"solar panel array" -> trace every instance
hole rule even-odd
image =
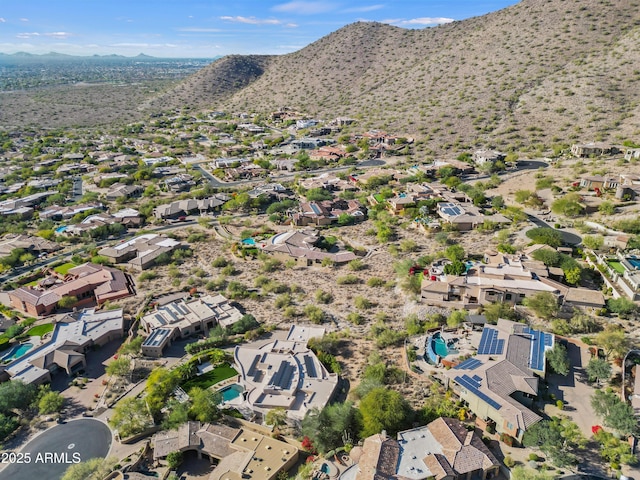
[[[284,390],[288,390],[291,386],[292,380],[294,373],[295,367],[288,362],[284,361],[280,365],[278,370],[269,383],[270,386],[274,386],[279,387]]]
[[[446,204],[440,207],[440,209],[442,213],[448,216],[457,216],[462,214],[462,210],[461,209],[458,205],[452,204]]]
[[[304,355],[304,360],[306,372],[307,376],[311,378],[316,378],[318,377],[316,368],[314,363],[313,360],[310,355]]]
[[[527,328],[523,332],[530,334],[532,338],[532,344],[529,363],[529,367],[534,370],[544,371],[545,355],[545,346],[551,346],[553,339],[551,335],[543,332]]]
[[[478,349],[478,354],[485,355],[501,355],[504,350],[505,340],[501,339],[498,339],[498,330],[491,328],[485,328],[482,333],[482,335]]]
[[[497,410],[501,409],[501,405],[493,399],[484,393],[479,390],[481,385],[480,381],[475,379],[479,377],[475,375],[473,379],[467,375],[463,375],[461,376],[456,376],[454,380],[461,386]]]
[[[458,369],[473,370],[482,364],[483,363],[479,360],[474,358],[469,358],[471,359],[466,360],[454,367],[454,369]]]

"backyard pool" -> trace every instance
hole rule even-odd
[[[61,226],[57,228],[56,227],[55,232],[59,234],[65,232],[67,230],[67,226]]]
[[[219,391],[222,395],[223,402],[229,402],[239,397],[245,389],[241,385],[237,384],[233,384],[226,387]]]
[[[443,358],[447,356],[449,352],[446,341],[442,338],[437,331],[433,336],[432,340],[433,344],[433,349],[437,355]]]
[[[27,342],[13,347],[1,358],[4,361],[10,361],[15,360],[21,357],[27,353],[27,352],[33,348],[33,344]]]
[[[247,239],[243,239],[242,242],[245,245],[249,245],[254,246],[255,244],[255,240],[252,238],[245,238]]]

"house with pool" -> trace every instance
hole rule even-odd
[[[542,418],[530,408],[538,394],[539,377],[545,377],[546,359],[546,352],[554,347],[555,341],[553,334],[535,330],[521,323],[500,319],[497,325],[485,325],[477,349],[477,354],[444,372],[448,385],[469,405],[469,409],[476,415],[476,423],[483,428],[492,425],[497,433],[506,434],[521,442],[524,432]]]
[[[322,328],[293,325],[290,329],[286,340],[277,340],[258,348],[244,345],[236,346],[234,353],[235,368],[239,373],[239,382],[244,392],[241,406],[265,415],[269,410],[279,407],[286,409],[288,417],[293,420],[301,421],[309,410],[315,408],[322,409],[333,397],[337,389],[339,379],[337,374],[330,373],[307,346],[309,339],[323,336],[326,331]]]
[[[0,381],[13,380],[20,380],[26,383],[40,384],[51,381],[51,375],[58,371],[63,371],[68,375],[72,375],[86,367],[86,354],[93,346],[100,346],[123,336],[124,328],[123,309],[114,310],[96,311],[92,309],[86,309],[70,314],[62,315],[57,319],[53,331],[47,341],[39,345],[34,345],[29,342],[17,346],[3,356],[1,360],[10,362],[0,366]]]
[[[594,252],[590,252],[591,256],[587,260],[593,263],[596,262],[597,267],[602,273],[603,279],[612,289],[614,293],[614,297],[624,295],[634,301],[640,300],[640,256],[625,253],[618,250],[615,255],[597,254]]]

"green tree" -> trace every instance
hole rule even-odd
[[[446,275],[455,275],[459,276],[464,274],[466,270],[466,264],[459,260],[455,260],[450,263],[445,264],[443,271]]]
[[[162,367],[158,367],[153,370],[149,376],[146,383],[146,395],[145,400],[149,410],[154,417],[158,416],[167,399],[177,386],[180,380],[179,374],[175,371],[171,371]]]
[[[625,435],[632,435],[638,433],[638,424],[633,409],[631,405],[621,400],[611,389],[603,390],[595,390],[591,398],[591,405],[594,411],[598,416],[602,417],[605,425],[616,430]]]
[[[447,325],[452,328],[457,327],[465,321],[467,317],[467,312],[460,310],[455,310],[450,313],[447,319]]]
[[[183,460],[183,456],[182,452],[178,451],[174,451],[169,453],[166,458],[168,467],[173,470],[177,469],[181,464]]]
[[[573,192],[567,194],[563,197],[556,200],[551,204],[551,209],[554,213],[571,217],[577,216],[583,213],[584,209],[579,193]]]
[[[145,339],[141,336],[137,336],[129,342],[122,345],[119,350],[119,353],[123,355],[130,355],[137,356],[141,351],[141,346]]]
[[[554,247],[559,247],[562,243],[562,238],[560,232],[551,228],[545,227],[536,227],[526,232],[526,236],[531,239],[534,243],[539,244],[545,244]]]
[[[604,237],[601,235],[585,235],[582,239],[583,245],[590,249],[594,250],[598,250],[602,248],[604,244]]]
[[[619,325],[609,324],[605,329],[597,334],[594,339],[595,343],[604,349],[607,358],[613,354],[618,357],[623,357],[629,349],[629,340],[626,336],[624,330]]]
[[[140,398],[125,398],[117,403],[114,412],[109,421],[110,425],[116,430],[121,438],[125,438],[132,435],[143,432],[147,428],[153,425],[153,420],[150,415],[145,400]]]
[[[308,436],[312,441],[319,453],[325,454],[329,451],[347,444],[354,445],[360,426],[360,412],[354,407],[352,402],[346,402],[344,403],[336,403],[328,405],[321,410],[315,409],[310,410],[302,421],[301,427],[303,435]]]
[[[466,254],[463,247],[459,245],[455,244],[456,245],[451,245],[446,248],[444,253],[447,258],[453,262],[457,261],[461,261],[465,258]]]
[[[634,302],[629,299],[624,297],[618,298],[612,298],[607,301],[607,307],[611,313],[615,313],[624,318],[636,312],[638,308]]]
[[[559,308],[557,299],[551,292],[538,292],[532,296],[525,298],[523,304],[534,311],[537,316],[547,320],[557,315]]]
[[[589,362],[586,368],[587,373],[590,381],[597,381],[599,387],[602,380],[607,380],[611,377],[612,371],[611,365],[606,360],[593,357]]]
[[[64,296],[58,301],[58,305],[60,308],[67,309],[72,307],[78,303],[78,300],[76,296],[69,295],[71,296]]]
[[[267,412],[265,419],[267,425],[271,425],[275,427],[282,426],[286,424],[287,415],[287,411],[282,407],[277,407],[272,409]]]
[[[38,402],[38,409],[40,414],[43,415],[55,413],[60,411],[64,404],[64,397],[60,393],[53,391],[46,391],[40,398]]]
[[[110,362],[106,367],[105,372],[109,375],[123,378],[128,377],[131,372],[131,359],[127,356],[119,356],[118,358]]]
[[[195,387],[188,391],[192,404],[189,413],[190,417],[201,422],[210,422],[216,420],[220,415],[219,409],[218,407],[222,400],[221,394],[217,391],[213,391],[209,389],[202,389],[198,387]]]
[[[567,350],[565,346],[558,343],[556,343],[553,348],[546,352],[546,359],[550,367],[558,374],[564,376],[568,375],[570,368],[570,362]]]
[[[549,457],[556,466],[563,467],[575,463],[577,451],[586,444],[586,440],[581,433],[580,428],[572,421],[566,418],[559,418],[555,417],[550,420],[543,420],[533,425],[525,432],[522,443],[525,447],[538,448]]]
[[[25,410],[29,408],[37,397],[37,388],[31,384],[26,384],[19,380],[11,380],[13,381],[2,383],[0,385],[0,413],[9,414],[15,409],[20,410]]]
[[[411,409],[404,397],[399,392],[381,387],[372,389],[361,401],[359,408],[362,415],[362,437],[367,437],[385,430],[392,436],[399,431],[406,427],[411,419],[412,414]]]
[[[513,320],[516,319],[516,313],[512,306],[506,303],[492,303],[494,304],[485,305],[482,312],[485,316],[489,322],[495,324],[500,318],[509,319]]]
[[[77,464],[70,465],[65,472],[61,480],[101,480],[107,476],[115,467],[117,463],[117,458],[93,458]]]
[[[552,480],[557,477],[552,473],[542,472],[530,469],[520,465],[511,469],[511,480]]]
[[[618,439],[613,433],[601,430],[595,435],[595,439],[601,444],[600,453],[603,459],[613,464],[621,464],[634,465],[638,463],[638,459],[631,450],[631,445],[625,440]]]
[[[5,415],[4,413],[0,413],[0,441],[5,439],[8,436],[19,426],[19,422],[14,415]]]
[[[598,208],[599,212],[603,214],[603,215],[610,216],[614,214],[616,209],[615,205],[613,202],[609,201],[603,201],[599,206]]]

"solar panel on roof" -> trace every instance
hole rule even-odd
[[[466,376],[461,377],[457,375],[454,380],[462,387],[466,389],[470,392],[478,397],[497,410],[501,408],[500,404],[476,388],[470,378]]]
[[[308,355],[304,355],[304,360],[306,372],[307,376],[311,378],[317,378],[317,372],[312,358]]]
[[[466,360],[454,367],[454,369],[458,369],[473,370],[483,364],[480,360],[473,358]]]
[[[478,382],[481,382],[482,378],[478,375],[474,375],[472,378]]]
[[[544,342],[545,346],[552,346],[553,342],[553,338],[552,335],[545,333],[543,333],[544,338]]]
[[[310,206],[312,210],[316,215],[320,215],[321,213],[321,211],[318,205],[312,203]]]

